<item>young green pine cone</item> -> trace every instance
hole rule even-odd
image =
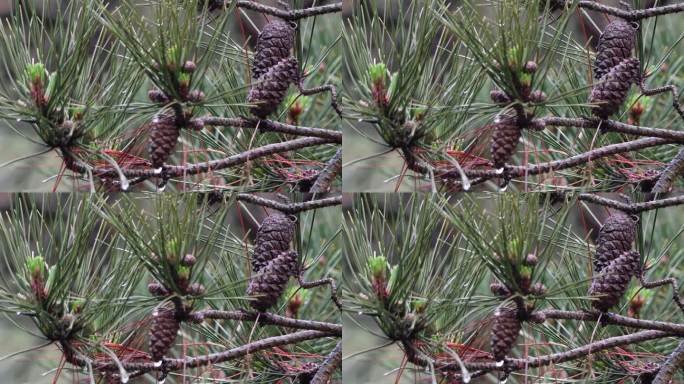
[[[601,35],[597,47],[597,55],[594,64],[594,78],[599,79],[624,60],[630,57],[632,49],[634,46],[636,37],[635,30],[628,22],[618,18],[608,24]]]
[[[250,280],[247,290],[247,295],[256,297],[249,303],[253,308],[261,312],[265,311],[276,303],[284,291],[290,276],[296,275],[297,266],[297,252],[289,251],[291,252],[284,252],[272,260],[255,275]]]
[[[588,295],[591,296],[597,296],[598,300],[592,302],[593,307],[604,312],[618,303],[620,299],[624,294],[628,286],[632,276],[636,273],[639,267],[639,253],[635,251],[630,251],[624,253],[614,260],[610,262],[600,274],[593,279]]]
[[[502,169],[507,161],[512,157],[521,135],[521,130],[517,125],[514,119],[508,116],[506,116],[501,118],[501,120],[495,123],[495,129],[492,138],[491,146],[492,160],[495,169]]]
[[[256,116],[263,119],[275,111],[283,101],[287,93],[290,83],[296,83],[298,80],[298,63],[296,59],[294,57],[283,59],[273,66],[268,69],[257,81],[253,83],[248,94],[247,102],[255,105],[251,108],[251,112]]]
[[[496,311],[492,328],[491,347],[492,353],[496,362],[502,362],[513,347],[521,328],[521,324],[517,316],[517,312],[514,308],[502,307]]]
[[[617,112],[625,100],[632,83],[638,83],[640,77],[639,68],[639,60],[635,58],[629,58],[624,60],[610,70],[593,86],[589,102],[596,105],[593,110],[593,114],[604,119]]]
[[[625,252],[630,250],[636,234],[636,224],[630,216],[621,211],[617,211],[608,218],[603,225],[599,233],[597,242],[598,246],[593,261],[595,273],[602,271],[611,261],[617,258]]]
[[[294,44],[295,30],[291,24],[281,19],[275,18],[264,26],[258,37],[255,54],[252,67],[252,77],[257,80],[272,67],[282,60],[290,56],[290,52]]]
[[[284,252],[288,251],[294,234],[295,224],[289,217],[279,212],[265,218],[261,224],[256,236],[255,246],[251,261],[253,272],[258,272],[272,260]]]
[[[150,330],[149,349],[152,360],[156,363],[160,362],[166,354],[171,348],[178,332],[180,328],[180,324],[175,317],[175,311],[173,308],[164,307],[156,309],[153,315],[152,325]]]
[[[148,150],[153,167],[156,173],[161,172],[161,168],[170,156],[172,151],[175,147],[180,134],[180,130],[175,124],[172,118],[168,117],[161,117],[150,124],[151,130],[148,145]]]

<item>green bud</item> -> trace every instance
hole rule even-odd
[[[411,310],[416,313],[423,313],[425,310],[427,306],[427,300],[421,299],[416,299],[412,301],[411,302]]]
[[[187,73],[179,73],[178,77],[178,81],[181,86],[189,87],[190,81],[191,75]]]
[[[507,55],[508,64],[511,69],[517,69],[520,65],[520,61],[518,60],[519,54],[519,49],[516,45],[516,47],[513,47],[508,50]]]
[[[532,275],[532,268],[527,266],[522,266],[520,269],[520,275],[521,279],[526,280],[530,280]]]
[[[531,87],[532,77],[532,75],[527,73],[523,73],[525,72],[519,74],[519,80],[522,87],[526,87],[527,88]]]
[[[367,263],[373,277],[377,279],[384,278],[386,273],[387,265],[387,259],[383,256],[375,256],[370,258]]]
[[[46,71],[44,64],[40,63],[35,63],[27,65],[26,70],[26,74],[28,78],[30,83],[37,83],[41,84],[44,82]]]
[[[31,278],[36,279],[43,279],[45,274],[45,263],[44,259],[40,256],[34,256],[27,260],[26,264],[30,274]]]
[[[521,242],[516,238],[510,240],[507,247],[508,255],[509,260],[514,261],[518,258],[517,257],[521,252]]]
[[[178,266],[177,271],[178,278],[185,281],[189,280],[190,276],[190,268],[188,267],[182,266]]]
[[[369,74],[372,84],[384,84],[386,80],[387,68],[384,63],[378,63],[372,64],[369,68]]]

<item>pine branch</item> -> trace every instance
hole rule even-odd
[[[312,194],[320,194],[329,192],[331,185],[337,174],[341,173],[342,167],[342,148],[340,148],[332,158],[327,162],[325,167],[319,174],[309,192]]]
[[[684,148],[682,148],[665,169],[661,174],[651,191],[653,193],[665,193],[669,191],[672,186],[674,179],[678,177],[683,173],[684,169]]]
[[[640,136],[656,137],[684,143],[684,132],[680,131],[657,128],[643,127],[631,125],[612,120],[604,120],[597,118],[587,118],[583,117],[577,118],[555,117],[543,117],[536,120],[543,125],[548,126],[556,126],[586,128],[597,128],[604,132],[615,132]]]
[[[530,368],[546,366],[552,364],[557,364],[578,359],[592,354],[598,352],[620,346],[635,344],[650,340],[659,339],[672,336],[673,335],[666,332],[652,330],[648,330],[627,335],[612,337],[584,345],[567,351],[534,357],[522,358],[506,358],[505,363],[503,367],[498,367],[495,362],[473,362],[463,361],[464,365],[469,369],[494,371],[511,370],[518,370]],[[455,364],[450,367],[456,369]]]
[[[562,319],[582,321],[590,321],[592,322],[599,321],[599,316],[601,323],[610,324],[632,328],[652,330],[656,330],[684,336],[684,324],[673,323],[660,321],[639,319],[620,315],[608,312],[604,313],[580,311],[570,311],[550,309],[535,312],[536,315],[546,319]]]
[[[265,312],[261,313],[241,311],[201,310],[188,314],[188,320],[194,322],[201,322],[207,319],[236,320],[237,321],[255,321],[261,324],[277,325],[290,328],[312,330],[326,332],[336,336],[342,336],[342,326],[337,324],[308,320],[295,319]]]
[[[279,17],[286,20],[295,21],[304,18],[330,13],[341,12],[342,8],[342,2],[339,2],[327,5],[320,6],[297,10],[283,10],[273,7],[246,0],[237,0],[235,3],[237,7],[248,9],[259,12]],[[231,0],[225,0],[226,7],[234,2]]]
[[[310,330],[306,330],[279,336],[271,337],[256,341],[221,352],[192,357],[164,359],[162,366],[156,366],[154,362],[126,361],[121,362],[122,366],[129,371],[149,372],[154,371],[171,371],[199,367],[216,364],[232,360],[263,350],[278,346],[293,344],[304,341],[334,336],[333,333]],[[75,348],[63,340],[61,344],[68,362],[83,367],[88,365],[86,359],[79,354],[74,353]],[[102,362],[91,362],[93,368],[101,372],[109,371],[114,372],[119,370],[118,364],[110,360]]]
[[[276,132],[302,136],[318,137],[330,140],[336,143],[342,143],[342,132],[318,128],[303,127],[286,124],[270,120],[261,120],[257,119],[240,117],[234,118],[227,118],[210,116],[195,119],[201,124],[194,124],[194,126],[226,126],[240,128],[255,128],[262,132]]]
[[[298,203],[283,203],[267,199],[251,194],[242,193],[237,196],[237,200],[248,202],[254,204],[275,209],[288,214],[295,214],[304,211],[342,204],[342,195]]]
[[[269,144],[249,150],[245,151],[241,153],[221,159],[204,162],[173,166],[171,165],[164,166],[163,170],[161,175],[156,173],[154,169],[149,168],[139,169],[121,169],[122,173],[129,178],[136,177],[145,178],[158,177],[162,177],[166,178],[199,174],[223,169],[246,163],[252,160],[278,153],[290,151],[307,147],[331,143],[328,139],[306,137],[278,143]],[[74,159],[67,149],[62,149],[62,154],[69,165],[68,157],[74,160],[69,169],[78,173],[87,173],[89,168],[96,177],[108,179],[118,179],[118,174],[117,170],[111,167],[104,166],[100,167],[92,167],[80,161]]]
[[[605,206],[620,210],[630,214],[637,214],[645,211],[684,204],[684,195],[669,198],[650,201],[639,203],[626,203],[610,199],[593,194],[583,193],[578,195],[578,200],[587,201],[596,204]]]
[[[680,12],[684,12],[684,3],[680,3],[656,7],[637,10],[626,10],[601,4],[594,1],[582,0],[578,2],[578,7],[592,10],[619,17],[629,21],[638,21],[647,18],[676,13]],[[562,4],[572,5],[572,1],[561,1]]]
[[[684,341],[682,341],[674,351],[670,355],[663,365],[662,365],[652,383],[653,384],[666,384],[670,383],[675,373],[680,369],[684,368]]]
[[[313,384],[324,384],[328,383],[334,373],[341,364],[342,360],[342,341],[339,341],[335,347],[331,352],[326,358],[317,371],[315,375],[312,379],[310,383]]]

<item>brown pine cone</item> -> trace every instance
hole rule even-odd
[[[291,252],[284,252],[272,260],[260,271],[250,279],[249,285],[247,289],[247,295],[255,297],[255,300],[250,301],[250,305],[258,311],[263,312],[277,302],[284,290],[290,277],[296,274],[297,266],[297,252],[289,251]]]
[[[247,102],[256,105],[251,108],[251,112],[256,116],[260,118],[264,118],[275,111],[282,102],[286,95],[290,84],[298,82],[298,63],[296,59],[292,57],[291,58],[283,59],[273,66],[254,83],[252,85],[248,94]]]
[[[639,267],[639,253],[635,251],[628,251],[609,263],[601,273],[593,279],[588,295],[591,296],[597,296],[599,299],[592,302],[592,306],[597,309],[604,312],[618,303],[620,299],[624,294],[628,286],[632,276],[636,273]]]
[[[252,77],[257,80],[272,67],[282,60],[290,56],[290,52],[294,45],[295,30],[291,24],[281,19],[275,18],[264,26],[258,37],[252,68]]]
[[[594,78],[599,79],[624,60],[630,57],[632,49],[635,44],[636,35],[635,30],[630,24],[622,19],[617,18],[608,24],[601,35],[597,47],[597,55],[594,64]]]
[[[175,317],[175,311],[173,308],[164,307],[156,309],[153,315],[152,325],[150,330],[149,349],[152,360],[156,363],[162,360],[162,359],[171,348],[178,332],[180,328],[180,324]]]
[[[295,225],[293,221],[287,216],[279,212],[266,217],[263,221],[256,235],[255,246],[251,261],[253,272],[258,272],[272,260],[284,252],[288,251],[294,235]]]
[[[153,168],[155,168],[155,172],[161,171],[161,168],[170,156],[172,151],[175,147],[181,132],[171,117],[161,117],[150,124],[151,130],[148,142],[148,150]]]
[[[621,211],[617,211],[608,218],[600,229],[597,242],[598,246],[593,261],[595,273],[597,273],[604,269],[610,262],[631,249],[632,243],[636,235],[636,224],[630,216]]]
[[[629,58],[624,60],[610,70],[593,86],[589,102],[596,105],[593,110],[593,114],[604,119],[617,112],[622,104],[624,103],[632,83],[638,83],[640,77],[639,60],[635,58]]]
[[[501,307],[496,312],[492,328],[491,347],[492,353],[496,362],[502,362],[513,347],[521,328],[521,324],[517,316],[517,310],[509,307]]]
[[[521,135],[521,129],[517,126],[516,122],[512,117],[504,116],[501,120],[495,123],[495,129],[492,138],[491,146],[492,160],[495,169],[502,169],[507,161],[511,158],[516,148]]]

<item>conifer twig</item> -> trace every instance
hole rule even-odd
[[[331,140],[336,143],[342,143],[342,133],[338,131],[318,128],[304,127],[291,125],[271,120],[261,120],[257,119],[240,117],[230,118],[211,116],[207,116],[195,119],[202,124],[195,124],[195,126],[227,126],[239,128],[256,128],[262,132],[276,132],[302,136],[317,137]]]
[[[293,21],[309,17],[331,13],[341,12],[342,8],[342,2],[337,2],[332,4],[296,10],[284,10],[259,3],[255,1],[241,0],[237,0],[235,3],[237,7],[243,8],[279,17],[283,19]],[[229,5],[234,1],[232,0],[226,0],[224,4]]]
[[[256,195],[244,193],[237,194],[237,200],[248,202],[254,204],[275,209],[288,214],[295,214],[303,211],[321,208],[330,206],[339,205],[342,203],[342,196],[337,196],[314,200],[307,201],[299,203],[283,203],[276,201],[267,199]]]
[[[684,368],[684,341],[682,341],[675,350],[671,353],[667,359],[662,365],[652,383],[653,384],[666,384],[670,383],[672,378],[677,370]]]
[[[578,200],[587,201],[596,204],[605,206],[623,211],[630,214],[637,214],[645,211],[684,204],[684,195],[677,196],[663,199],[655,200],[639,203],[626,203],[610,199],[593,194],[587,193],[582,193],[578,195]]]
[[[320,366],[312,379],[310,383],[313,384],[327,384],[334,373],[341,364],[342,360],[342,341],[339,341],[335,347],[326,358]]]
[[[318,175],[312,187],[310,188],[309,193],[314,194],[328,193],[331,185],[337,174],[341,173],[342,167],[342,148],[340,148],[332,158],[327,162],[325,167]]]
[[[188,315],[188,320],[194,322],[201,322],[207,319],[236,320],[237,321],[258,321],[258,323],[281,326],[291,328],[313,330],[328,332],[337,336],[342,336],[342,326],[338,324],[308,320],[296,319],[266,312],[258,313],[239,310],[234,311],[212,310],[202,310],[193,312]]]
[[[615,16],[630,21],[638,21],[642,19],[681,12],[684,12],[684,3],[679,3],[637,10],[626,10],[605,5],[595,1],[586,0],[582,0],[577,3],[578,7],[592,10]],[[565,1],[561,0],[561,4],[566,3],[570,5],[572,1]]]

